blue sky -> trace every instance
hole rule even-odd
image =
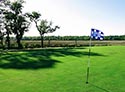
[[[26,3],[24,8],[24,12],[38,11],[39,12],[43,15],[42,16],[41,18],[46,19],[48,19],[48,21],[53,21],[53,25],[59,25],[61,28],[55,32],[47,35],[75,35],[79,36],[84,35],[89,35],[90,33],[91,28],[95,28],[100,30],[104,32],[105,35],[125,35],[125,0],[26,0]],[[32,26],[30,30],[26,35],[30,35],[29,34],[32,36],[39,35],[33,23]]]

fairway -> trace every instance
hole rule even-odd
[[[5,51],[0,53],[0,92],[125,92],[125,78],[124,80],[125,72],[125,46],[97,46],[93,47],[92,46],[91,59],[91,64],[90,71],[89,84],[85,84],[86,80],[86,73],[88,58],[88,49],[87,47],[77,48],[65,48],[41,49],[13,51]]]

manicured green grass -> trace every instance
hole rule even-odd
[[[125,78],[124,80],[125,73],[125,47],[123,46],[103,46],[99,47],[92,47],[91,58],[91,63],[89,80],[89,84],[86,84],[86,73],[88,57],[88,48],[66,48],[46,49],[25,50],[23,51],[14,51],[4,52],[0,53],[0,92],[125,92]]]

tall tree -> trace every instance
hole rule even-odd
[[[22,48],[23,47],[21,43],[21,40],[24,34],[24,33],[28,31],[28,28],[30,24],[31,23],[27,21],[25,16],[26,15],[22,13],[22,10],[24,1],[23,0],[19,0],[19,1],[12,2],[10,6],[10,11],[5,13],[5,18],[7,21],[6,25],[7,24],[5,27],[7,27],[5,28],[12,31],[16,36],[17,44],[18,44],[18,48]],[[6,34],[11,34],[9,32],[11,31],[7,31],[8,33]]]
[[[4,25],[5,30],[6,28],[5,34],[6,32],[6,41],[7,47],[9,50],[10,46],[10,36],[12,33],[12,28],[11,30],[12,26],[13,21],[12,23],[13,15],[12,13],[7,11],[7,12],[4,13],[5,17],[3,18],[5,18]]]
[[[3,9],[1,9],[2,6],[3,8],[2,4],[2,0],[0,3],[0,42],[1,46],[3,46],[3,38],[4,36],[2,31],[3,29]]]
[[[11,32],[10,33],[9,25],[10,23],[7,18],[10,18],[10,16],[7,16],[7,13],[9,13],[10,1],[8,0],[2,0],[0,4],[0,36],[2,46],[3,44],[3,38],[5,34],[6,36],[7,49],[8,48],[10,48],[10,37],[9,36]],[[5,31],[4,29],[5,27]]]
[[[40,25],[38,25],[38,30],[40,34],[41,40],[41,47],[43,48],[44,47],[43,43],[44,39],[42,38],[44,38],[44,34],[51,33],[55,31],[61,27],[55,26],[56,27],[52,28],[52,22],[48,22],[47,20],[41,20]]]
[[[39,31],[41,39],[41,45],[42,49],[44,45],[43,46],[43,42],[44,38],[43,40],[44,34],[49,33],[53,33],[51,32],[57,31],[55,30],[60,28],[57,26],[56,25],[53,29],[52,26],[52,22],[48,22],[47,20],[40,20],[41,14],[37,12],[33,11],[35,12],[29,13],[27,13],[26,16],[30,18],[31,22],[34,22],[38,31]],[[40,25],[39,23],[40,21]]]

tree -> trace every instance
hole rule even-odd
[[[44,38],[43,40],[44,34],[49,33],[53,33],[51,32],[57,31],[55,30],[60,28],[57,26],[56,25],[53,29],[52,26],[52,22],[48,22],[47,20],[40,20],[41,14],[37,12],[33,11],[32,13],[27,13],[26,16],[30,18],[31,22],[34,22],[38,31],[39,31],[41,39],[41,46],[43,49],[43,42]],[[40,24],[37,23],[40,22]]]
[[[6,32],[6,39],[7,46],[8,50],[10,47],[10,36],[12,33],[12,28],[11,30],[12,26],[12,21],[13,17],[12,13],[7,11],[8,12],[3,13],[5,14],[4,19],[5,17],[4,26],[5,30],[6,28],[5,34]]]
[[[6,35],[6,39],[7,47],[10,48],[10,39],[9,34],[11,33],[9,27],[10,22],[9,22],[7,18],[9,18],[11,17],[6,15],[8,12],[9,14],[9,9],[8,9],[10,6],[10,1],[8,0],[2,0],[0,4],[0,36],[2,47],[3,45],[3,39],[4,35]],[[4,29],[5,27],[6,31]]]
[[[61,28],[57,26],[56,25],[53,29],[52,26],[52,22],[48,22],[47,20],[41,20],[40,25],[38,25],[38,30],[40,34],[41,40],[41,47],[43,48],[44,47],[43,42],[44,38],[43,40],[44,36],[44,34],[49,33],[53,33],[51,32],[57,31],[55,30]]]
[[[21,40],[25,32],[27,32],[30,24],[31,23],[27,21],[25,15],[26,14],[22,14],[22,10],[24,1],[20,0],[18,1],[17,1],[10,3],[10,8],[9,6],[10,11],[6,11],[5,14],[6,23],[5,24],[5,29],[7,30],[6,34],[8,35],[7,37],[9,37],[9,35],[10,33],[11,35],[11,32],[15,34],[16,35],[17,45],[18,43],[18,48],[22,48],[23,47],[21,43]],[[8,38],[6,38],[8,39],[10,38]]]
[[[2,17],[3,13],[3,10],[1,8],[2,5],[0,3],[0,43],[2,47],[3,45],[3,39],[4,35],[2,31],[3,29],[3,15]],[[1,3],[2,3],[2,2],[1,1]]]

